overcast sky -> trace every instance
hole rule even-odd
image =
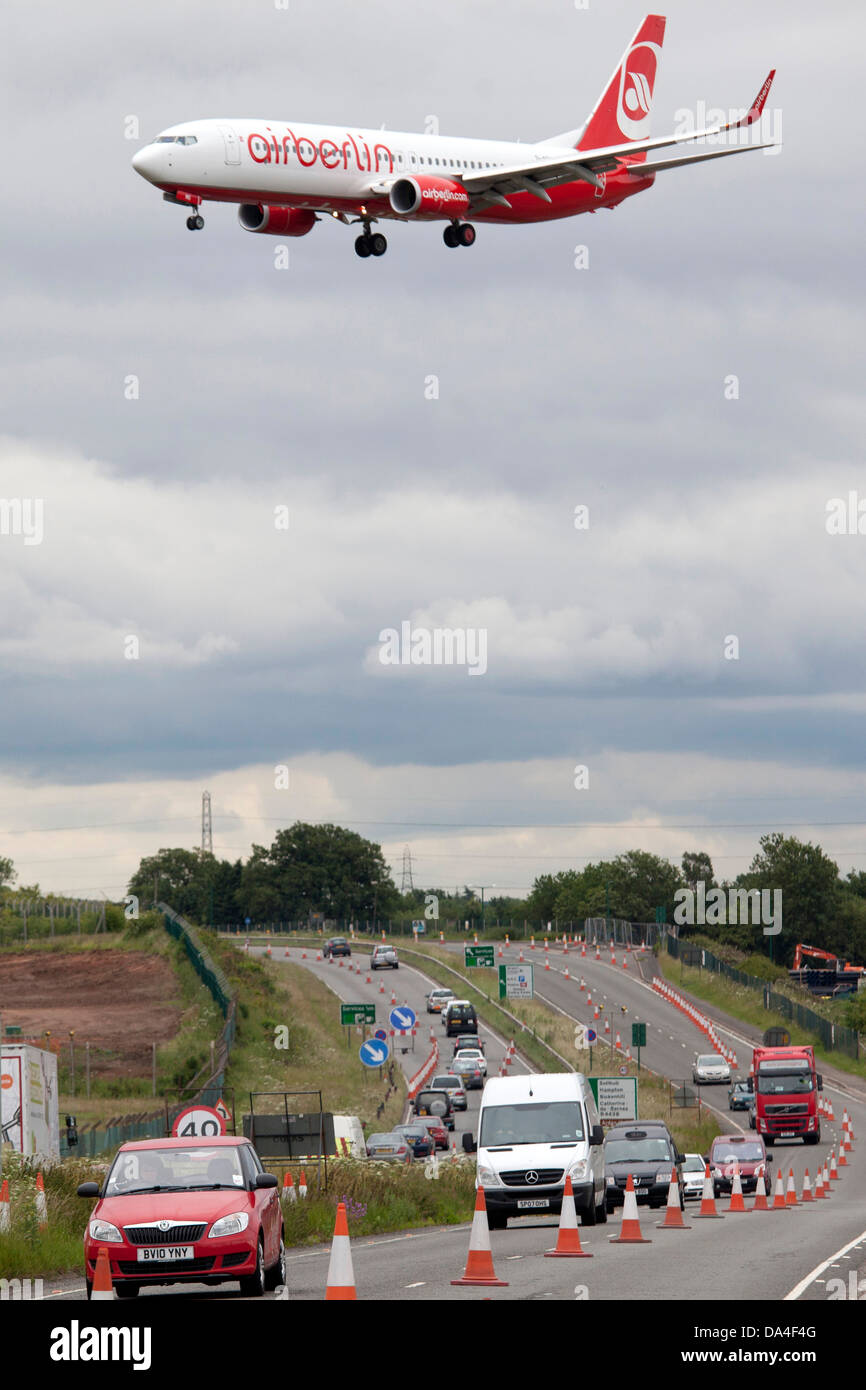
[[[0,497],[43,500],[43,541],[0,534],[0,694],[2,709],[0,852],[42,888],[119,897],[143,853],[199,842],[201,789],[213,792],[215,853],[238,857],[296,818],[338,820],[381,842],[398,878],[406,842],[420,885],[477,883],[525,893],[536,875],[637,846],[673,857],[704,847],[725,875],[746,867],[762,833],[779,827],[823,843],[844,869],[865,867],[866,536],[827,534],[827,501],[866,489],[862,441],[862,186],[858,128],[865,18],[854,0],[822,8],[796,0],[670,3],[653,133],[673,132],[684,111],[747,106],[772,66],[779,68],[764,126],[785,148],[668,173],[616,211],[525,228],[479,226],[475,248],[448,252],[438,226],[388,226],[389,254],[363,263],[353,253],[354,230],[327,222],[290,244],[289,269],[275,269],[276,239],[242,232],[232,206],[209,205],[201,234],[130,168],[132,153],[166,125],[216,115],[421,130],[434,115],[443,133],[534,141],[582,124],[645,11],[639,5],[561,0],[351,5],[340,0],[236,0],[52,9],[50,23],[23,0],[11,0],[6,17],[4,259]],[[404,623],[485,631],[487,670],[380,664],[379,633]],[[589,789],[574,789],[575,766],[589,768]],[[289,766],[289,789],[274,788],[276,766]],[[575,529],[575,507],[589,508],[589,529]],[[575,247],[588,247],[589,268],[575,269]],[[127,377],[138,377],[139,399],[124,398]]]

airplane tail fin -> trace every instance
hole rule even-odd
[[[667,20],[661,15],[648,15],[643,21],[583,129],[556,139],[575,145],[578,150],[587,150],[649,139],[652,105]]]

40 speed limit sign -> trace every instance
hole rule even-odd
[[[185,1108],[174,1120],[171,1133],[173,1137],[194,1138],[211,1138],[226,1134],[224,1117],[215,1109],[200,1105]]]

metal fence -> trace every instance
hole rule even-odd
[[[825,1049],[839,1051],[855,1059],[859,1058],[861,1051],[858,1031],[833,1022],[808,1007],[773,989],[767,981],[731,966],[717,957],[709,950],[692,946],[667,932],[665,936],[666,949],[672,957],[714,972],[736,983],[761,993],[764,1008],[777,1013],[797,1024],[802,1029],[817,1036]],[[700,961],[693,961],[696,948],[700,955]]]

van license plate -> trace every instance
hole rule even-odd
[[[145,1247],[137,1249],[137,1261],[142,1263],[171,1262],[194,1259],[194,1246],[188,1245],[186,1246],[173,1246]]]
[[[517,1204],[518,1209],[540,1209],[549,1208],[550,1203],[548,1199],[530,1199],[525,1200],[519,1200]]]
[[[781,1138],[795,1137],[794,1131],[783,1131],[780,1135]]]

